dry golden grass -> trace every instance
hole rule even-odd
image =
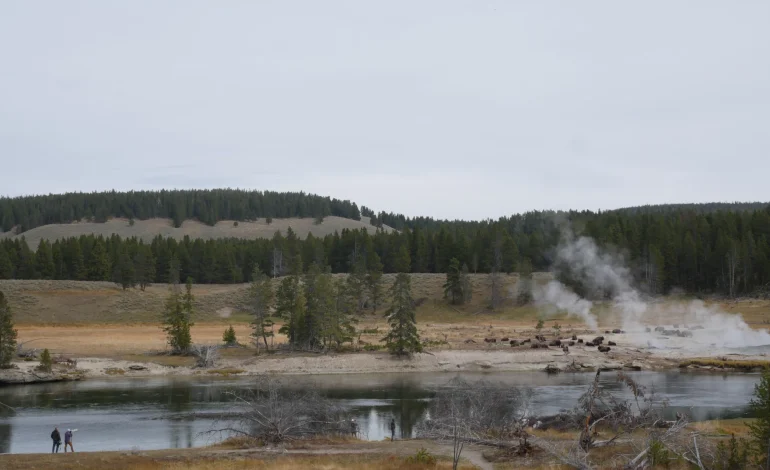
[[[287,470],[319,469],[328,470],[356,470],[403,469],[409,470],[452,469],[451,463],[444,460],[435,465],[408,464],[402,456],[363,453],[357,454],[296,455],[282,456],[251,456],[205,453],[190,451],[163,451],[137,455],[115,452],[62,454],[4,455],[0,456],[0,468],[7,470],[26,470],[54,468],[58,470],[103,470],[107,468],[114,470],[226,470],[258,469]],[[460,467],[467,470],[475,467],[465,465]]]
[[[734,360],[724,359],[702,358],[683,360],[678,367],[685,368],[689,366],[708,367],[735,370],[748,372],[757,371],[770,368],[770,361],[754,360]]]
[[[710,421],[696,422],[689,425],[689,427],[696,431],[709,435],[726,436],[734,435],[738,438],[747,436],[749,431],[747,424],[754,421],[754,419],[744,418],[737,418],[739,419],[716,420]]]
[[[50,349],[57,353],[85,356],[124,357],[130,360],[148,360],[147,356],[132,358],[146,353],[166,349],[165,338],[158,324],[159,316],[169,288],[164,285],[150,286],[145,292],[135,289],[124,291],[112,283],[98,282],[0,280],[0,289],[6,294],[13,310],[21,341],[36,339],[30,346]],[[443,297],[444,274],[413,274],[412,279],[413,295],[418,303],[417,313],[418,327],[422,338],[431,342],[430,349],[489,349],[509,347],[505,344],[485,344],[483,338],[518,338],[531,336],[540,311],[533,305],[515,306],[510,302],[493,313],[486,308],[486,275],[471,275],[474,288],[473,302],[460,307],[449,305]],[[228,349],[222,352],[227,357],[247,357],[255,353],[250,341],[249,315],[241,309],[248,296],[248,284],[232,285],[198,285],[194,286],[195,304],[193,336],[196,343],[220,343],[226,326],[232,324],[241,343],[251,345],[246,349]],[[755,328],[768,327],[765,323],[770,316],[770,300],[745,300],[738,302],[723,302],[716,305],[728,312],[743,312],[748,323]],[[367,312],[358,325],[361,343],[354,348],[377,347],[388,328],[382,308],[375,312]],[[556,333],[551,327],[556,323],[561,325],[561,335],[585,332],[585,325],[573,318],[558,315],[546,321],[544,332],[548,336]],[[606,304],[597,304],[594,309],[599,318],[601,329],[619,327],[617,314]],[[152,357],[152,361],[167,365],[191,365],[191,358]],[[682,311],[682,298],[672,298],[664,304],[657,304],[658,310]],[[515,274],[503,277],[506,289],[515,290],[519,277]],[[276,345],[286,341],[281,334],[270,340]],[[661,320],[667,325],[678,320],[670,315]],[[393,282],[394,275],[385,275],[386,288]],[[548,274],[537,273],[538,280],[548,279]],[[476,343],[465,343],[472,338]]]

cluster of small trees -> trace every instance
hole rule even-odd
[[[256,272],[251,286],[248,307],[253,312],[252,337],[259,348],[261,342],[267,350],[269,337],[273,336],[275,319],[284,322],[279,332],[286,335],[291,347],[301,349],[320,349],[339,348],[342,344],[353,341],[357,321],[369,308],[373,313],[383,302],[383,291],[382,266],[375,253],[368,265],[362,257],[353,263],[354,269],[345,277],[334,277],[329,267],[313,263],[305,274],[298,269],[302,262],[295,258],[292,262],[294,272],[281,280],[275,293],[271,279],[262,272]],[[397,354],[409,354],[420,350],[409,275],[400,272],[390,292],[391,303],[386,314],[392,329],[385,340],[391,351]]]

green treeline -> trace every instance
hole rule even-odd
[[[94,280],[119,281],[125,278],[134,278],[137,284],[167,282],[171,262],[179,263],[180,279],[192,278],[197,283],[236,283],[252,281],[252,274],[257,268],[271,275],[282,275],[299,270],[306,272],[313,263],[329,267],[334,273],[355,271],[355,263],[382,264],[384,272],[447,272],[453,258],[471,272],[520,272],[545,271],[554,267],[554,252],[567,226],[576,233],[594,238],[599,245],[620,252],[639,285],[652,293],[665,293],[676,287],[692,293],[714,293],[726,295],[752,295],[769,288],[770,279],[770,208],[752,210],[700,213],[685,209],[649,212],[534,212],[502,218],[497,221],[449,222],[426,228],[403,228],[400,232],[368,234],[365,230],[347,230],[321,238],[310,235],[303,241],[290,229],[285,235],[277,234],[272,239],[242,240],[237,239],[203,240],[186,238],[182,241],[158,237],[148,244],[133,238],[83,236],[54,242],[43,241],[34,253],[21,238],[0,241],[0,278]]]
[[[193,219],[211,225],[221,220],[253,220],[264,218],[316,217],[337,216],[359,220],[361,215],[356,203],[303,193],[259,191],[248,191],[232,189],[216,189],[212,190],[187,190],[84,193],[70,193],[58,195],[27,196],[12,198],[0,198],[0,228],[7,232],[16,226],[17,234],[42,225],[64,223],[82,220],[91,220],[104,223],[109,217],[122,217],[131,219],[168,218],[173,220],[176,227],[180,226],[184,220]]]

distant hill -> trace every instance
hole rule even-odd
[[[710,203],[697,203],[675,204],[647,205],[615,209],[614,212],[638,213],[661,213],[679,211],[689,211],[697,213],[711,213],[719,211],[743,211],[760,210],[770,207],[770,202],[734,202],[730,203],[722,202],[714,202]]]
[[[364,229],[371,234],[376,233],[377,227],[371,225],[369,217],[362,217],[359,221],[330,215],[321,221],[313,218],[273,219],[269,225],[265,219],[253,222],[220,221],[211,226],[192,220],[185,220],[180,227],[175,227],[172,220],[157,218],[131,221],[123,218],[115,218],[103,223],[91,222],[77,222],[65,224],[51,224],[40,226],[19,234],[11,232],[0,233],[0,239],[7,238],[13,239],[23,237],[34,251],[42,238],[50,241],[85,235],[105,236],[118,235],[123,238],[135,237],[149,243],[155,236],[180,240],[187,236],[193,239],[222,239],[229,238],[244,239],[271,238],[277,231],[285,235],[290,227],[302,240],[310,233],[319,238],[339,232],[345,229],[354,230]],[[390,233],[393,229],[383,225],[382,230]]]
[[[111,218],[121,218],[143,220],[158,218],[171,219],[175,227],[180,227],[185,220],[196,220],[207,225],[213,225],[223,220],[254,221],[258,219],[297,218],[318,218],[334,216],[360,221],[361,215],[369,216],[374,214],[365,208],[359,209],[355,203],[301,192],[248,191],[233,189],[216,189],[212,190],[191,190],[72,193],[0,198],[0,230],[7,232],[14,228],[17,232],[24,232],[40,226],[52,224],[65,224],[83,220],[95,222],[106,222]]]

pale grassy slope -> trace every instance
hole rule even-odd
[[[20,324],[65,324],[114,323],[156,323],[165,299],[168,294],[168,286],[161,284],[149,286],[145,292],[138,289],[121,290],[115,283],[41,280],[0,280],[0,290],[4,292],[14,312],[15,321]],[[420,305],[420,309],[432,318],[446,315],[471,314],[483,309],[487,297],[486,274],[471,275],[474,288],[474,298],[470,305],[460,308],[449,307],[443,299],[444,274],[412,274],[413,297]],[[193,291],[195,298],[196,321],[249,321],[244,307],[248,294],[248,284],[232,284],[228,285],[195,285]],[[513,274],[504,277],[504,283],[509,290],[515,289],[518,276]],[[395,276],[387,273],[384,277],[385,291],[392,285]],[[274,280],[276,289],[279,280]]]
[[[116,218],[103,223],[79,222],[68,224],[51,224],[35,228],[18,235],[8,232],[0,234],[0,238],[6,237],[15,238],[23,236],[34,250],[42,239],[52,240],[90,234],[108,236],[116,234],[122,237],[138,237],[148,242],[158,235],[180,239],[189,236],[194,239],[239,238],[245,239],[270,238],[278,231],[285,234],[290,227],[303,239],[310,233],[320,237],[347,229],[364,229],[373,234],[377,229],[371,225],[369,217],[362,217],[360,221],[335,216],[325,217],[321,224],[316,224],[314,218],[300,218],[274,219],[270,225],[262,218],[255,222],[239,222],[236,227],[234,221],[221,221],[214,226],[209,226],[196,221],[186,220],[180,228],[175,228],[169,219],[136,220],[132,226],[127,219]],[[392,231],[391,227],[384,226],[385,231]]]

